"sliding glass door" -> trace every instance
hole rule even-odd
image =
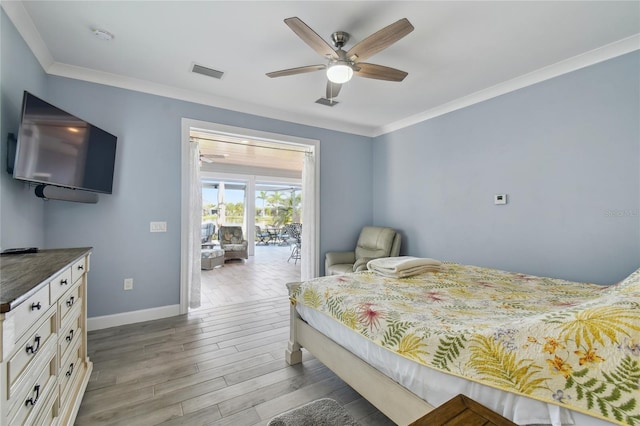
[[[205,173],[202,180],[202,188],[203,224],[214,224],[217,233],[221,226],[230,226],[234,225],[242,227],[246,239],[249,231],[247,209],[248,194],[247,187],[249,182],[238,179],[217,176],[209,176]],[[213,240],[218,239],[214,235]]]

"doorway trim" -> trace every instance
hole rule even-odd
[[[306,194],[313,197],[315,201],[315,210],[312,214],[312,218],[315,223],[315,244],[312,248],[311,259],[314,276],[318,277],[319,271],[320,222],[319,218],[320,206],[319,188],[320,184],[320,141],[318,140],[268,132],[253,129],[230,126],[218,123],[182,118],[181,123],[181,260],[180,283],[180,314],[188,313],[189,302],[188,297],[189,286],[188,271],[188,250],[187,250],[189,230],[188,215],[188,196],[190,188],[190,169],[189,154],[190,132],[192,128],[235,137],[260,140],[307,147],[314,153],[315,169],[312,194]]]

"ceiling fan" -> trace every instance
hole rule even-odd
[[[331,36],[336,51],[323,39],[300,19],[296,17],[291,17],[283,21],[309,46],[328,60],[327,64],[312,65],[270,72],[265,75],[272,78],[311,72],[321,70],[326,70],[328,81],[326,91],[326,98],[331,99],[337,96],[343,84],[347,82],[354,76],[390,81],[402,81],[409,73],[393,68],[369,63],[361,62],[393,44],[414,30],[413,26],[405,17],[371,35],[358,43],[347,51],[343,51],[343,46],[349,41],[349,34],[342,31],[334,32]]]

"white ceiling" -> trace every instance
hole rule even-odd
[[[2,0],[3,7],[48,73],[151,93],[263,116],[370,136],[377,135],[609,58],[640,49],[640,2],[636,1],[537,1],[529,2],[335,1],[10,1]],[[313,103],[325,93],[326,78],[323,71],[271,79],[264,73],[282,69],[324,63],[324,59],[298,38],[282,20],[296,15],[329,42],[332,32],[342,30],[352,34],[346,50],[374,32],[406,16],[416,29],[398,42],[366,61],[405,70],[409,75],[402,83],[356,78],[342,87],[337,105],[332,108]],[[194,63],[224,71],[221,81],[190,72]],[[104,29],[116,35],[112,41],[99,40],[90,29]]]

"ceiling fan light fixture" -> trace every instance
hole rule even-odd
[[[329,80],[333,83],[339,84],[343,84],[349,81],[353,76],[353,70],[351,66],[343,62],[337,62],[328,66],[326,74]]]

